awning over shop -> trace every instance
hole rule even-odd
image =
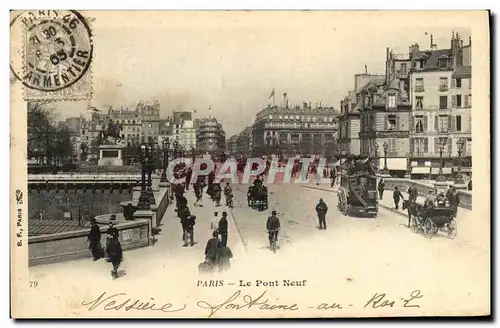
[[[430,167],[413,167],[411,173],[412,174],[429,174],[430,172]]]
[[[442,170],[443,174],[451,174],[452,172],[452,168],[448,167],[443,167]],[[432,174],[438,174],[439,172],[439,168],[437,167],[433,167],[431,173]]]
[[[387,158],[387,166],[389,170],[406,170],[407,168],[407,159],[405,158]],[[380,158],[380,169],[384,169],[384,158]]]
[[[470,167],[462,167],[461,170],[462,173],[470,173],[472,172],[472,168]],[[459,170],[454,170],[457,171]]]

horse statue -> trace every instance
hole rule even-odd
[[[110,120],[105,130],[101,131],[101,140],[106,140],[110,137],[114,138],[114,142],[115,144],[119,143],[122,139],[121,134],[121,130],[122,132],[123,128],[121,124],[117,122],[115,123],[111,120]]]

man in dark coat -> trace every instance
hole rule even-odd
[[[185,216],[181,219],[181,223],[183,228],[184,234],[183,232],[184,238],[184,247],[188,246],[188,239],[187,237],[189,234],[190,238],[190,243],[189,241],[190,246],[194,246],[194,229],[196,217],[188,212],[187,216]]]
[[[186,180],[185,184],[186,186],[186,190],[189,190],[190,182],[191,184],[192,172],[192,168],[190,167],[189,166],[186,172]]]
[[[205,254],[206,262],[211,264],[215,267],[217,265],[218,259],[218,252],[217,252],[219,245],[218,235],[217,232],[214,232],[211,239],[209,239],[206,245],[205,250]]]
[[[183,223],[182,224],[183,220],[189,217],[190,213],[189,207],[185,207],[177,211],[177,215],[180,219],[182,230],[182,240],[184,241],[186,236],[185,235],[185,231]]]
[[[210,195],[211,199],[214,200],[214,194],[213,189],[214,187],[215,175],[214,171],[211,171],[208,176],[208,183],[207,194]]]
[[[225,246],[227,245],[222,244],[222,240],[217,250],[218,254],[218,263],[217,263],[219,271],[225,271],[230,269],[230,259],[234,257],[233,256],[232,252],[229,247]]]
[[[113,238],[117,238],[115,239],[119,240],[119,233],[118,231],[114,226],[113,222],[110,222],[109,225],[107,232],[106,246],[106,250],[107,260],[109,262],[109,250],[110,240]]]
[[[280,222],[277,216],[277,212],[273,210],[271,216],[267,218],[266,228],[268,232],[269,242],[271,248],[272,244],[273,238],[277,243],[280,227]]]
[[[393,194],[393,198],[395,206],[396,211],[397,210],[399,209],[399,205],[400,199],[403,199],[404,201],[404,198],[402,194],[399,190],[397,186],[394,189]]]
[[[381,200],[383,199],[383,195],[385,188],[385,183],[383,179],[382,178],[379,182],[378,186],[379,198]]]
[[[326,214],[328,210],[328,208],[326,204],[323,200],[324,199],[320,198],[319,202],[316,207],[316,210],[319,221],[319,229],[322,230],[326,230]]]
[[[221,236],[221,243],[223,246],[227,246],[228,223],[227,218],[227,212],[225,211],[223,211],[222,216],[218,223],[218,231]]]
[[[455,187],[452,186],[452,189],[449,199],[450,206],[453,210],[456,217],[458,207],[459,205],[459,196],[458,192]]]
[[[185,196],[183,195],[181,195],[177,198],[176,205],[177,210],[180,210],[187,206],[187,200]]]
[[[335,185],[336,179],[336,170],[335,168],[331,168],[330,173],[331,185],[332,189]]]
[[[101,232],[99,227],[96,222],[95,218],[91,218],[91,227],[90,232],[88,236],[89,246],[89,250],[90,248],[93,258],[93,260],[96,261],[104,257],[104,251],[101,245]]]

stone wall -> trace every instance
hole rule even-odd
[[[29,266],[45,264],[91,257],[87,239],[90,229],[80,230],[49,235],[35,236],[28,237],[29,251]],[[149,220],[136,220],[132,221],[115,221],[115,226],[119,231],[119,236],[123,250],[125,250],[148,246],[151,243],[149,238],[151,226]],[[108,220],[96,220],[101,225],[101,243],[105,248],[107,226]]]
[[[132,193],[128,190],[120,190],[100,189],[93,191],[89,189],[85,191],[81,189],[71,189],[66,192],[61,189],[58,193],[54,188],[30,192],[28,196],[28,206],[29,218],[40,218],[40,212],[43,211],[43,215],[42,219],[52,220],[53,219],[64,219],[64,212],[71,212],[73,220],[78,220],[78,215],[87,211],[88,213],[85,218],[87,220],[95,216],[108,213],[121,212],[122,210],[120,203],[132,199]]]
[[[413,180],[396,178],[384,178],[386,190],[393,190],[396,185],[400,191],[406,192],[410,186],[416,186],[419,196],[424,197],[428,195],[429,190],[433,190],[434,186],[430,184],[424,183],[417,180]],[[459,206],[465,208],[472,210],[472,192],[467,190],[458,190],[460,203],[459,202]]]

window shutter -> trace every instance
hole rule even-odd
[[[448,141],[447,139],[448,145],[448,155],[451,156],[452,154],[452,141],[453,141],[451,137],[448,137]]]
[[[434,127],[435,131],[438,131],[438,117],[436,114],[434,117]]]
[[[456,117],[455,115],[455,120],[454,120],[455,122],[454,131],[462,131],[462,124],[461,115],[457,115]],[[458,122],[460,122],[460,127],[457,125],[459,125]],[[460,128],[459,130],[457,129]]]
[[[415,130],[414,117],[412,114],[410,114],[409,119],[409,131],[413,131]]]
[[[399,131],[401,130],[401,120],[399,115],[396,115],[396,130]]]
[[[457,83],[456,85],[456,79],[452,79],[452,87],[456,87]]]
[[[386,115],[383,117],[384,121],[384,130],[387,130],[388,128],[388,116]]]
[[[424,140],[424,151],[425,153],[429,152],[429,140],[430,139],[426,138]]]
[[[436,138],[434,138],[434,153],[438,153],[439,152],[438,149],[438,139]]]
[[[457,97],[458,96],[454,95],[452,97],[452,108],[456,108],[457,102]]]
[[[412,155],[414,151],[414,140],[415,139],[411,138],[409,140],[409,151]]]
[[[423,119],[423,132],[427,132],[428,130],[428,116],[424,116]]]
[[[467,152],[467,141],[465,141],[462,149],[462,156],[466,156]]]
[[[464,95],[464,107],[467,108],[469,103],[469,99],[468,95]]]
[[[454,121],[455,120],[453,120],[451,115],[448,115],[448,122],[447,131],[453,131],[453,129],[452,125]]]

